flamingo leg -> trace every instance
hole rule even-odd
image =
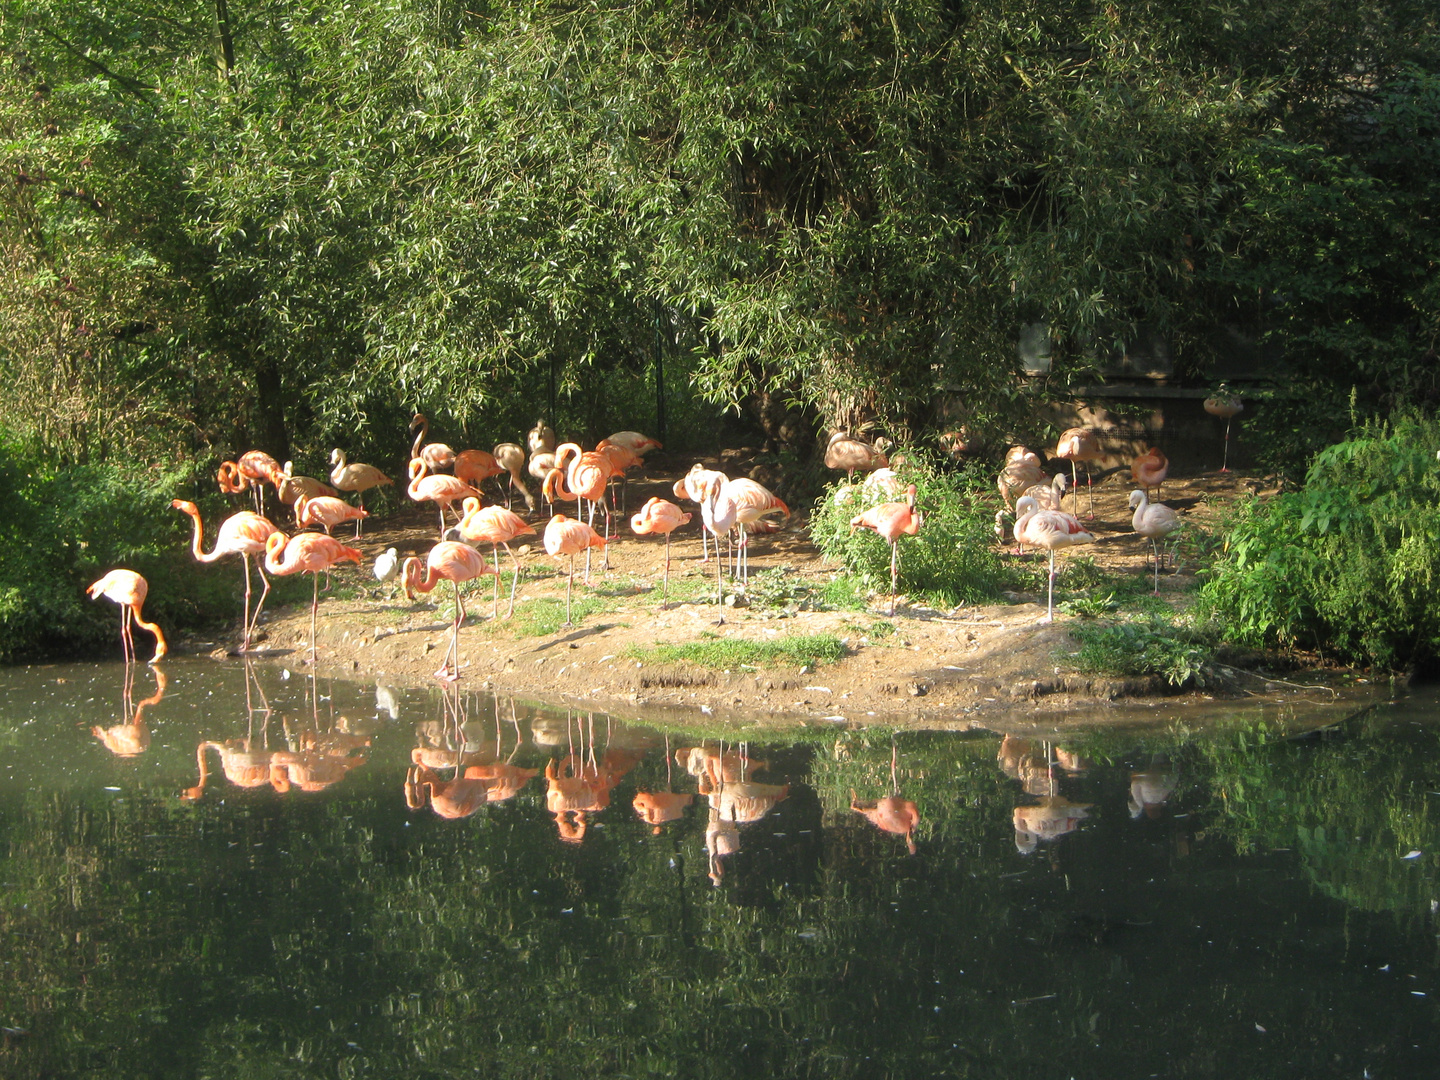
[[[129,624],[130,608],[123,605],[120,610],[122,649],[125,662],[128,666],[134,659],[134,651],[133,640]]]
[[[591,562],[591,550],[588,546],[586,549],[585,572],[584,582],[588,587]],[[588,511],[587,524],[593,529],[593,522],[595,510],[595,502],[592,500],[586,500],[588,507]]]
[[[1159,596],[1158,579],[1160,564],[1160,557],[1158,543],[1156,539],[1152,538],[1152,546],[1155,550],[1155,567],[1154,590],[1153,595]]]
[[[1047,615],[1043,622],[1050,623],[1053,621],[1053,587],[1055,579],[1055,571],[1054,567],[1055,553],[1053,547],[1050,552],[1048,593],[1047,606]]]
[[[723,591],[722,580],[723,568],[722,561],[719,556],[718,543],[719,538],[717,534],[716,539],[716,544],[717,554],[716,558],[717,580],[717,608],[719,612],[718,624],[725,623],[723,607]]]
[[[263,563],[257,563],[257,571],[262,580],[262,593],[251,617],[249,630],[247,632],[247,644],[258,625],[258,619],[271,587],[270,581],[264,573]]]
[[[611,510],[608,502],[602,501],[602,505],[605,512],[605,535],[606,543],[603,550],[601,571],[608,571],[609,567],[608,561],[612,519]]]
[[[566,609],[566,619],[564,624],[566,627],[573,625],[571,621],[571,596],[573,584],[574,560],[573,552],[570,556],[570,566],[567,578]]]
[[[892,552],[891,572],[892,584],[892,593],[889,614],[890,618],[894,616],[898,579],[898,538],[891,542]]]
[[[662,610],[668,607],[668,573],[670,566],[670,535],[667,531],[665,535],[665,556],[662,583]]]
[[[319,577],[318,573],[312,573],[312,579],[314,583],[312,591],[312,613],[310,643],[310,662],[313,672],[316,662],[316,626],[318,606],[318,583]]]
[[[511,557],[515,567],[512,577],[512,586],[510,594],[510,599],[506,617],[507,619],[513,615],[513,609],[515,596],[519,577],[522,569],[520,564],[512,549],[509,548],[508,543],[504,543],[507,552]],[[498,553],[497,555],[497,583],[498,581]]]
[[[495,577],[493,585],[493,598],[494,606],[492,618],[498,618],[498,594],[500,575],[498,552],[499,548],[497,544],[492,547],[492,553],[494,557]],[[511,604],[513,608],[513,587]]]
[[[1221,472],[1228,472],[1228,445],[1230,434],[1230,427],[1233,418],[1229,418],[1227,421],[1224,445],[1224,451],[1222,459],[1222,467]]]

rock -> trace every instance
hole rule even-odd
[[[911,696],[924,696],[928,694],[929,688],[927,684],[917,682],[908,683],[908,691]]]

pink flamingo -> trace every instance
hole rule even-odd
[[[843,431],[835,431],[830,438],[824,456],[824,463],[827,468],[847,471],[847,481],[853,481],[853,472],[858,471],[870,472],[890,465],[887,457],[872,445]]]
[[[419,558],[413,556],[405,559],[402,574],[407,596],[413,599],[414,590],[429,593],[441,579],[451,580],[453,586],[456,612],[452,628],[452,638],[445,662],[436,673],[437,678],[453,681],[458,678],[458,632],[465,614],[458,584],[491,573],[480,553],[467,544],[453,541],[442,541],[431,548],[426,560],[426,568],[422,577]]]
[[[154,664],[168,653],[168,646],[159,625],[144,620],[140,610],[148,593],[148,583],[142,575],[127,569],[114,569],[88,587],[87,592],[92,601],[102,596],[120,605],[122,645],[126,662],[134,662],[135,650],[131,626],[132,621],[153,634],[156,640],[155,652],[149,663]]]
[[[631,520],[631,529],[638,535],[661,533],[665,538],[665,556],[663,578],[662,609],[668,606],[668,573],[670,566],[670,534],[676,528],[689,522],[693,516],[675,504],[653,496]]]
[[[1088,500],[1090,506],[1089,517],[1093,520],[1094,516],[1093,503],[1093,491],[1089,463],[1099,459],[1104,455],[1096,433],[1089,428],[1078,427],[1063,431],[1057,445],[1056,456],[1072,463],[1072,481],[1075,489],[1076,507],[1078,511],[1078,476],[1075,471],[1077,463],[1086,463]]]
[[[718,480],[722,484],[729,478],[722,472],[706,469],[697,462],[682,479],[674,483],[672,490],[677,499],[687,499],[698,504],[703,501],[706,488],[712,480]],[[702,528],[702,563],[708,561],[708,532]],[[719,555],[717,542],[717,559]]]
[[[907,501],[880,504],[865,511],[851,520],[850,527],[852,532],[857,528],[869,528],[877,532],[892,548],[891,572],[892,594],[889,615],[894,617],[896,593],[898,586],[898,540],[901,535],[916,535],[922,523],[922,516],[915,509],[916,486],[912,484],[907,487]]]
[[[340,491],[356,493],[359,499],[360,508],[364,510],[363,499],[364,492],[380,486],[394,484],[393,480],[376,467],[363,463],[349,463],[345,452],[338,448],[333,448],[329,459],[333,467],[330,476],[331,484]],[[361,519],[356,520],[356,537],[361,536]]]
[[[605,548],[606,542],[591,526],[557,513],[547,524],[543,539],[546,551],[551,556],[568,555],[570,559],[567,581],[565,626],[571,626],[571,598],[573,583],[574,557],[578,552],[595,547]],[[584,584],[589,584],[588,569]]]
[[[285,576],[300,572],[311,573],[313,578],[310,648],[310,661],[312,669],[316,661],[316,626],[318,606],[318,579],[320,572],[327,571],[338,562],[351,561],[357,564],[361,561],[361,551],[342,544],[330,536],[316,533],[299,533],[291,539],[278,530],[267,538],[264,565],[273,575]]]
[[[1006,462],[997,478],[997,487],[1007,508],[1011,506],[1013,501],[1017,496],[1022,495],[1031,487],[1044,482],[1045,476],[1038,455],[1022,447],[1014,447],[1007,455]]]
[[[1169,460],[1159,448],[1151,446],[1145,453],[1138,456],[1132,461],[1131,469],[1133,481],[1148,492],[1153,488],[1158,490],[1168,474]]]
[[[535,510],[535,501],[522,476],[526,466],[526,452],[518,443],[504,442],[495,445],[492,449],[492,455],[500,466],[508,474],[509,480],[506,486],[507,510],[511,507],[514,490],[519,489],[529,512]]]
[[[429,420],[422,414],[416,413],[410,424],[410,430],[418,430],[411,449],[411,458],[421,458],[433,474],[453,469],[456,455],[448,445],[439,443],[425,443],[429,428]]]
[[[514,563],[514,573],[506,619],[513,614],[514,599],[521,568],[518,559],[508,542],[522,535],[535,535],[536,530],[520,516],[505,508],[497,506],[481,507],[479,499],[467,498],[462,504],[464,513],[459,524],[446,533],[446,539],[457,540],[470,544],[485,543],[492,545],[495,563],[494,615],[498,616],[499,563],[497,550],[503,545]]]
[[[773,514],[782,514],[787,520],[791,512],[786,504],[758,482],[745,478],[736,478],[725,483],[723,495],[736,504],[735,522],[739,532],[737,559],[740,565],[740,575],[742,582],[748,583],[748,535],[751,526],[757,526],[762,519]]]
[[[1222,391],[1204,401],[1202,406],[1206,412],[1226,421],[1224,449],[1221,472],[1228,472],[1228,447],[1231,423],[1234,417],[1244,410],[1244,406],[1240,397],[1225,391],[1222,385]]]
[[[194,523],[192,553],[196,560],[205,563],[212,563],[228,555],[241,555],[245,573],[245,586],[242,651],[248,651],[253,631],[270,588],[270,583],[264,572],[263,564],[266,542],[278,530],[268,519],[247,510],[231,515],[222,522],[212,550],[207,554],[202,548],[203,527],[199,510],[194,503],[178,499],[171,502],[172,507],[190,516]],[[260,556],[259,570],[263,586],[262,594],[252,617],[249,606],[252,593],[250,575],[250,555]]]
[[[352,506],[340,498],[328,496],[311,497],[301,494],[294,501],[296,523],[300,526],[322,526],[328,534],[332,532],[333,527],[346,521],[353,520],[357,521],[357,532],[359,521],[368,516],[368,512],[361,508]]]
[[[577,443],[565,443],[556,448],[556,466],[546,478],[544,489],[547,498],[553,503],[557,497],[578,503],[581,499],[588,503],[588,524],[593,528],[596,505],[602,506],[605,514],[605,537],[607,545],[610,539],[610,507],[605,497],[609,481],[616,471],[611,458],[601,451],[583,452]],[[608,546],[602,564],[602,569],[608,569]],[[588,549],[586,565],[587,583],[590,564]]]
[[[735,501],[724,497],[724,489],[729,483],[718,474],[712,474],[706,479],[700,503],[704,528],[714,536],[716,545],[718,624],[724,624],[723,591],[722,575],[723,567],[719,554],[719,540],[721,536],[727,535],[735,525],[739,509]]]
[[[302,495],[310,499],[322,497],[338,497],[339,491],[314,477],[293,474],[293,462],[286,461],[276,488],[277,498],[283,503],[293,507],[298,497]]]
[[[471,497],[480,498],[480,492],[467,483],[449,475],[425,475],[429,467],[422,458],[416,457],[411,460],[409,467],[410,482],[407,488],[408,496],[415,501],[434,500],[439,508],[440,522],[440,532],[442,536],[445,530],[445,512],[456,501]]]
[[[263,493],[262,482],[267,481],[278,489],[283,473],[278,462],[266,452],[252,449],[239,457],[238,461],[227,461],[222,463],[217,473],[217,482],[222,491],[228,494],[238,494],[249,488],[254,488],[252,493],[256,502],[256,511],[263,514]]]
[[[1049,587],[1046,617],[1040,622],[1048,624],[1053,621],[1053,586],[1055,578],[1054,562],[1056,549],[1094,542],[1094,536],[1085,531],[1076,516],[1057,510],[1040,510],[1033,500],[1023,497],[1017,502],[1016,511],[1021,515],[1015,524],[1014,533],[1017,542],[1033,547],[1047,549],[1049,553]]]

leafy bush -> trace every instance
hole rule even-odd
[[[0,504],[5,507],[0,533],[0,660],[92,654],[118,647],[118,612],[112,603],[89,601],[84,589],[110,569],[122,565],[142,573],[151,585],[144,613],[167,629],[203,625],[221,612],[230,617],[239,577],[193,563],[184,544],[191,523],[168,506],[173,493],[185,485],[186,476],[155,471],[129,473],[110,465],[53,467],[0,442]]]
[[[1214,650],[1206,635],[1197,630],[1152,617],[1148,619],[1097,624],[1075,624],[1070,632],[1080,646],[1078,654],[1070,659],[1078,670],[1086,673],[1129,677],[1159,675],[1176,688],[1194,682],[1198,687],[1206,684],[1208,666],[1213,662]]]
[[[1430,664],[1440,657],[1440,461],[1440,421],[1404,415],[1390,424],[1367,424],[1353,438],[1328,448],[1314,457],[1303,490],[1241,504],[1230,521],[1224,553],[1211,570],[1201,600],[1235,642],[1252,646],[1289,645],[1318,648],[1346,661],[1368,663],[1392,669]]]
[[[919,454],[907,452],[912,462],[902,473],[903,482],[917,484],[917,506],[923,517],[918,535],[899,539],[899,588],[948,605],[994,598],[1005,585],[1005,572],[994,548],[994,510],[985,500],[990,493],[990,478],[976,470],[942,472]],[[826,557],[837,561],[875,591],[890,589],[890,546],[870,529],[850,530],[850,521],[865,509],[897,498],[889,495],[866,496],[860,483],[851,485],[841,481],[830,486],[815,504],[810,525],[812,537]]]

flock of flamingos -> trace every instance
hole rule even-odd
[[[554,512],[544,527],[543,544],[548,555],[568,557],[565,625],[569,626],[576,554],[585,553],[585,584],[589,582],[591,548],[607,553],[611,538],[611,485],[662,444],[636,431],[618,431],[588,452],[572,441],[557,446],[554,431],[541,421],[527,435],[529,454],[517,443],[501,443],[488,452],[472,449],[456,452],[443,443],[427,442],[428,420],[416,413],[406,492],[412,500],[437,504],[440,538],[423,560],[413,555],[400,563],[393,547],[376,561],[375,576],[384,581],[399,575],[408,596],[432,590],[443,579],[454,586],[455,612],[449,649],[437,677],[458,678],[458,633],[465,614],[458,585],[489,574],[495,578],[495,608],[498,616],[499,548],[504,547],[515,565],[507,617],[512,612],[520,564],[508,542],[537,529],[509,507],[517,490],[532,513],[537,504],[524,476],[538,480],[545,503],[576,502],[577,518]],[[204,551],[201,515],[194,503],[176,499],[171,506],[194,519],[192,555],[203,563],[239,554],[246,570],[242,651],[247,651],[271,582],[265,575],[312,574],[310,661],[314,664],[319,574],[344,561],[361,562],[362,553],[331,536],[334,527],[352,519],[360,536],[365,491],[395,482],[371,464],[351,463],[339,448],[332,451],[330,483],[295,474],[258,449],[222,465],[216,477],[221,491],[234,495],[250,490],[257,509],[238,512],[223,520],[211,551]],[[996,483],[1007,509],[996,514],[996,534],[1003,539],[1012,504],[1015,543],[1050,552],[1046,623],[1052,621],[1056,550],[1095,541],[1080,520],[1077,465],[1090,463],[1104,456],[1095,430],[1074,427],[1061,435],[1054,456],[1072,463],[1069,482],[1063,471],[1048,478],[1036,453],[1018,445],[1009,451]],[[697,464],[674,487],[675,497],[697,503],[702,517],[702,556],[708,559],[708,537],[716,538],[716,603],[724,623],[720,537],[738,533],[734,548],[735,575],[748,577],[747,533],[773,526],[766,518],[791,514],[785,503],[753,479],[730,477]],[[836,498],[904,496],[866,509],[850,520],[851,529],[872,529],[891,545],[891,616],[898,586],[899,537],[917,534],[922,524],[914,483],[905,488],[883,451],[845,432],[833,434],[824,458],[828,468],[869,474],[863,484],[840,487]],[[1154,549],[1157,595],[1161,541],[1182,525],[1174,510],[1149,498],[1169,472],[1166,456],[1154,446],[1133,460],[1132,526]],[[87,588],[91,600],[103,596],[120,605],[122,646],[128,663],[136,657],[131,626],[137,624],[156,637],[152,664],[169,650],[161,628],[141,615],[149,584],[140,574],[124,568],[113,570]],[[653,497],[629,521],[635,534],[662,534],[666,537],[662,605],[668,604],[669,533],[693,518],[676,503]],[[263,515],[265,483],[292,509],[298,529],[322,528],[288,536]],[[1207,400],[1205,409],[1228,420],[1234,416],[1242,407],[1236,398]],[[507,505],[485,505],[480,486],[492,478],[503,485]],[[250,556],[255,556],[264,588],[252,612]],[[1062,509],[1067,488],[1073,488],[1076,514]],[[489,567],[476,545],[490,545],[495,565]],[[343,501],[341,492],[356,493],[359,506]],[[603,515],[604,533],[594,529],[597,510]],[[447,529],[446,513],[455,513],[459,523]]]

